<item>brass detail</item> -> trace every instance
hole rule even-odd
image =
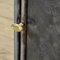
[[[13,25],[12,23],[12,27],[15,32],[20,32],[24,30],[24,24],[23,23],[19,23],[19,24],[14,23]]]

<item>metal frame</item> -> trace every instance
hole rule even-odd
[[[19,32],[14,32],[14,60],[20,60],[19,56],[20,58],[20,45],[21,41],[20,43],[21,39],[21,33]],[[21,2],[18,3],[18,1],[16,0],[14,0],[14,23],[20,23],[20,18],[19,14],[21,14],[19,12],[19,8],[21,8],[20,5],[19,3]]]
[[[28,0],[18,0],[20,1],[14,0],[14,23],[17,23],[24,22],[25,26],[25,30],[22,32],[21,33],[19,32],[15,33],[17,32],[14,32],[14,60],[27,60],[27,24],[28,14],[27,9],[28,11]]]
[[[22,32],[21,33],[21,55],[20,60],[27,60],[27,25],[28,13],[28,0],[21,0],[21,22],[24,22],[25,26],[25,30]]]

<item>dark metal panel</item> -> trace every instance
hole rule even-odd
[[[27,47],[28,45],[27,50],[27,54],[28,52],[27,56],[27,60],[60,60],[60,0],[28,0],[28,14],[29,18],[28,21],[29,19],[28,30],[28,35],[27,42],[28,40]]]

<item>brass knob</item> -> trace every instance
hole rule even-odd
[[[19,24],[14,23],[13,25],[12,23],[12,27],[15,32],[20,32],[24,30],[24,24],[23,23],[19,23]]]

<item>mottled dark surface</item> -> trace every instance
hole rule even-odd
[[[29,19],[28,30],[28,47],[27,56],[27,60],[60,60],[60,0],[29,0],[28,5],[29,3],[28,9],[28,13],[29,17],[28,21]]]

